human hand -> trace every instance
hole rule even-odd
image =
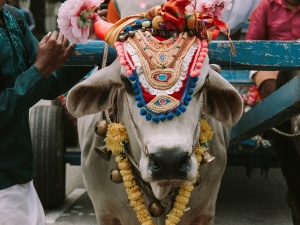
[[[263,82],[262,83],[259,88],[259,92],[262,99],[264,99],[274,92],[276,89],[276,80],[274,79],[268,79]]]
[[[68,45],[68,42],[69,43],[66,37],[60,33],[56,31],[52,32],[50,32],[39,42],[38,47],[35,65],[36,68],[41,71],[42,74],[47,78],[49,77],[51,73],[58,69],[68,58],[70,54],[73,50],[75,45],[73,44]]]

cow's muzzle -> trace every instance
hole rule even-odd
[[[153,180],[160,181],[166,181],[185,180],[189,171],[191,167],[191,162],[190,155],[186,152],[175,150],[168,151],[163,151],[155,153],[150,154],[149,164],[149,168],[152,174],[152,176]]]

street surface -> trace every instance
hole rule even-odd
[[[246,177],[245,167],[227,167],[221,186],[217,203],[216,212],[215,225],[292,225],[289,209],[285,201],[286,185],[281,173],[280,169],[270,169],[267,178],[260,174],[260,169],[254,169],[251,178]],[[46,219],[47,225],[97,225],[93,207],[82,182],[80,166],[71,166],[67,165],[67,197],[64,205],[60,208],[49,210],[46,209]]]

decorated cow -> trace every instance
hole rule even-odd
[[[82,150],[82,164],[84,183],[94,207],[98,223],[102,225],[177,225],[213,224],[216,201],[221,180],[226,164],[226,149],[229,139],[229,128],[238,121],[242,113],[243,103],[239,94],[232,85],[219,75],[217,65],[211,66],[207,54],[210,42],[215,30],[226,31],[226,26],[212,11],[218,15],[223,8],[227,7],[228,1],[206,1],[193,4],[189,0],[151,1],[130,0],[126,1],[115,1],[116,7],[123,18],[112,26],[99,19],[95,24],[95,32],[116,48],[119,57],[109,66],[93,72],[91,76],[70,90],[67,100],[67,108],[72,115],[78,118],[79,143]]]

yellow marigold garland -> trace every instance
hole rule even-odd
[[[200,138],[200,144],[202,145],[207,143],[212,139],[214,131],[213,133],[213,131],[209,124],[205,119],[201,119],[200,122],[201,127]]]
[[[128,137],[125,126],[121,125],[123,124],[115,123],[110,123],[108,126],[107,132],[105,140],[107,149],[111,151],[115,155],[117,155],[124,152],[125,148],[124,147],[124,143],[128,143]]]
[[[111,151],[116,156],[115,160],[117,163],[121,173],[123,180],[124,185],[130,201],[130,205],[134,208],[138,219],[141,225],[155,225],[151,217],[142,197],[142,193],[137,185],[135,177],[132,170],[132,165],[128,158],[123,153],[125,152],[124,143],[128,142],[128,137],[125,126],[121,124],[115,123],[109,123],[108,128],[107,135],[105,140],[107,149]],[[189,200],[192,190],[193,190],[196,179],[192,182],[183,182],[178,193],[175,199],[172,210],[168,213],[167,218],[165,222],[166,225],[177,225],[183,215]],[[199,167],[202,160],[202,155],[204,151],[205,146],[207,147],[208,142],[212,139],[213,131],[207,121],[202,118],[200,122],[201,128],[200,137],[195,150],[195,154]]]

